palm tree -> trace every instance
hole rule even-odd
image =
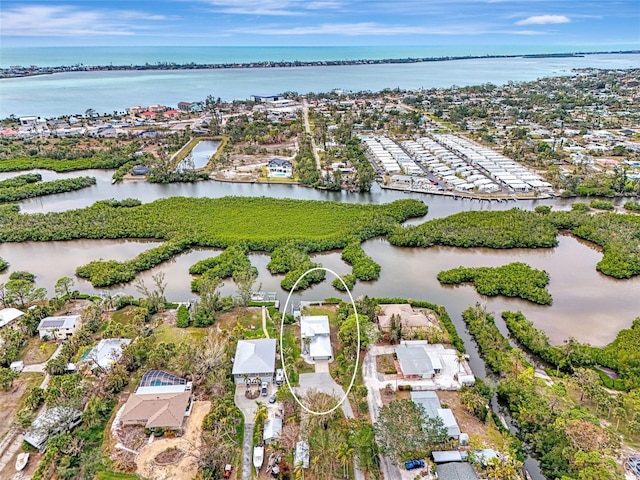
[[[258,425],[261,425],[267,420],[268,416],[268,411],[266,405],[262,402],[258,401],[257,403],[256,401],[257,408],[254,414],[254,423]]]
[[[457,351],[456,352],[456,362],[458,366],[458,373],[460,373],[460,369],[461,365],[464,360],[465,356],[463,352]]]
[[[338,448],[338,453],[337,457],[339,461],[343,468],[343,478],[348,478],[348,469],[350,461],[353,459],[354,449],[349,444],[345,442],[340,444]]]

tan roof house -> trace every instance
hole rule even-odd
[[[120,420],[123,425],[142,425],[147,428],[153,429],[158,427],[176,429],[182,428],[185,417],[189,416],[191,411],[191,383],[164,371],[153,370],[145,373],[136,392],[130,396],[124,407]]]
[[[391,318],[394,315],[399,318],[403,329],[423,329],[435,325],[436,319],[433,314],[426,315],[419,311],[414,310],[410,304],[384,304],[380,306],[380,313],[377,318],[380,330],[387,333],[390,330]]]

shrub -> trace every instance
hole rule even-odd
[[[177,321],[176,323],[177,327],[181,328],[185,328],[189,326],[190,321],[190,317],[189,313],[187,309],[184,305],[180,305],[177,310]]]
[[[624,208],[627,210],[632,211],[640,211],[640,202],[634,201],[629,201],[624,204]]]
[[[605,200],[601,200],[595,199],[590,202],[590,207],[595,209],[606,210],[614,210],[614,206],[612,202]]]

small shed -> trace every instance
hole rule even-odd
[[[451,462],[462,462],[462,457],[460,451],[433,451],[432,454],[433,459],[436,464],[448,463]]]
[[[309,469],[309,443],[302,441],[296,443],[294,459],[294,466],[299,466],[304,469]]]
[[[272,417],[267,420],[264,425],[263,432],[263,438],[265,443],[269,443],[278,438],[279,438],[282,430],[282,419],[277,417]]]

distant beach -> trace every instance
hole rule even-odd
[[[251,68],[282,68],[369,65],[438,62],[458,60],[509,58],[560,58],[583,57],[588,55],[633,54],[640,54],[640,50],[631,50],[627,51],[583,52],[547,53],[516,55],[518,54],[488,55],[441,56],[437,57],[406,57],[400,58],[323,60],[306,61],[302,60],[284,61],[271,61],[216,63],[198,63],[192,62],[186,63],[164,62],[150,63],[131,65],[86,65],[82,64],[70,65],[60,65],[51,67],[34,65],[18,65],[7,68],[0,68],[0,79],[70,72],[118,71],[177,70],[197,70]]]

